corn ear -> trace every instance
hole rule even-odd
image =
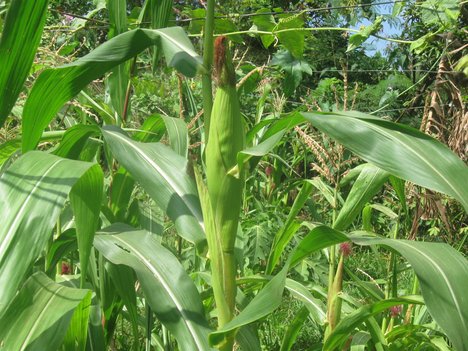
[[[234,246],[237,232],[244,179],[242,175],[238,178],[227,173],[237,164],[237,155],[244,147],[245,138],[236,86],[234,69],[225,37],[218,37],[215,42],[215,72],[218,85],[213,105],[206,151],[206,170],[208,192],[211,204],[214,224],[214,231],[213,235],[218,244],[210,249],[212,255],[217,255],[222,266],[219,272],[220,276],[222,293],[228,306],[229,313],[219,314],[219,323],[221,327],[233,317],[236,288],[235,282],[236,266],[234,255]],[[222,301],[217,301],[218,308]],[[213,252],[219,249],[223,252]]]

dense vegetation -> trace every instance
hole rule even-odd
[[[49,0],[0,0],[0,350],[342,350],[468,350],[468,281],[466,212],[468,208],[467,16],[466,1],[453,0],[392,1],[310,0],[291,1]]]

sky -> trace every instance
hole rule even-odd
[[[372,37],[366,41],[364,45],[368,54],[372,55],[379,50],[385,56],[385,49],[389,43],[388,41]],[[383,23],[383,28],[379,34],[384,37],[388,37],[392,36],[395,37],[399,37],[401,33],[402,29],[398,24],[396,27],[394,23],[390,24],[385,19]],[[393,4],[390,4],[383,5],[377,6],[378,12],[382,15],[392,15]],[[363,25],[366,26],[372,23],[368,20],[363,18],[354,28],[359,29],[359,27]]]

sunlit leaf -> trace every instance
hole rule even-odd
[[[468,178],[468,167],[451,151],[444,145],[435,139],[413,128],[381,119],[370,115],[355,112],[321,113],[302,113],[302,115],[316,127],[348,148],[361,158],[396,176],[427,188],[441,192],[452,196],[462,203],[466,210],[468,210],[468,188],[465,183]]]

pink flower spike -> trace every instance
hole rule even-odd
[[[340,250],[345,258],[351,255],[352,253],[352,243],[350,242],[345,242],[340,244]]]
[[[394,318],[399,316],[402,311],[402,307],[401,305],[397,305],[389,308],[390,314],[391,317]]]

